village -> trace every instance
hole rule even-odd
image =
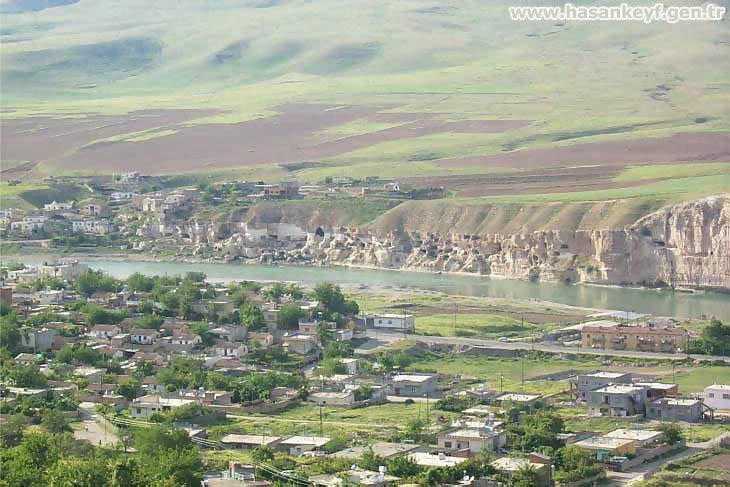
[[[397,485],[406,484],[479,486],[520,485],[588,485],[598,481],[631,482],[670,461],[699,451],[723,456],[730,435],[724,422],[730,417],[730,384],[709,382],[701,391],[686,392],[668,376],[601,369],[600,362],[587,362],[585,368],[553,374],[525,389],[524,359],[539,352],[480,347],[452,352],[486,354],[506,369],[523,360],[523,383],[478,380],[478,367],[469,376],[421,370],[413,364],[419,353],[438,359],[448,345],[418,345],[411,351],[402,347],[416,331],[418,318],[405,309],[362,312],[355,297],[326,282],[308,290],[294,283],[208,282],[202,273],[157,277],[135,274],[121,281],[71,259],[34,266],[17,264],[4,267],[1,293],[3,362],[0,412],[4,422],[58,431],[71,430],[75,437],[101,447],[135,448],[134,431],[155,428],[183,431],[205,458],[205,486],[264,486],[280,480],[296,485]],[[559,331],[551,340],[569,337],[589,350],[685,353],[690,333],[671,320],[655,318],[639,324],[596,319]],[[691,437],[693,429],[711,428],[712,434],[703,442]],[[579,415],[587,426],[600,423],[600,429],[580,428],[570,417]]]

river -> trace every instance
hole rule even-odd
[[[659,316],[691,317],[714,316],[722,320],[730,321],[730,295],[708,292],[694,294],[661,290],[597,286],[582,284],[571,285],[551,282],[535,282],[474,276],[332,267],[323,268],[315,267],[275,266],[230,264],[98,260],[92,259],[83,262],[95,269],[100,269],[117,278],[124,278],[135,272],[151,275],[174,275],[194,271],[204,272],[211,280],[265,280],[294,281],[310,285],[325,281],[341,284],[432,290],[448,294],[493,297],[529,300],[535,299],[583,307],[648,313]]]

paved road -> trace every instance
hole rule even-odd
[[[91,403],[82,403],[79,409],[82,416],[81,428],[74,431],[74,438],[79,439],[87,440],[91,443],[98,446],[100,445],[110,447],[114,447],[117,443],[116,429],[107,423],[106,420],[96,413],[93,407],[83,406]]]
[[[534,350],[555,353],[568,353],[599,356],[610,356],[632,358],[648,358],[678,360],[684,360],[688,356],[684,354],[673,354],[665,353],[591,349],[553,345],[541,343],[509,342],[463,337],[448,337],[407,334],[404,339],[417,341],[421,343],[481,346],[506,350]],[[401,333],[379,330],[367,330],[365,333],[368,338],[386,342],[392,342],[403,340],[405,336]],[[693,359],[730,361],[730,357],[725,357],[702,355],[689,355]]]

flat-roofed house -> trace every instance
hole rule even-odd
[[[153,344],[160,338],[160,334],[157,330],[149,329],[135,328],[130,331],[131,342],[133,343],[146,345],[147,344]]]
[[[630,384],[632,380],[632,375],[628,373],[600,372],[594,372],[596,373],[580,374],[577,377],[576,382],[578,394],[578,399],[585,402],[589,391],[601,388],[611,384]]]
[[[506,393],[501,395],[494,399],[495,404],[501,405],[505,403],[505,402],[509,402],[524,406],[532,406],[542,398],[542,395],[530,394],[510,393]]]
[[[355,401],[353,392],[314,392],[309,394],[307,400],[313,402],[321,406],[329,405],[330,406],[352,406]]]
[[[574,445],[586,451],[594,452],[597,460],[602,461],[614,456],[624,456],[635,453],[637,444],[637,440],[620,438],[610,438],[602,436],[597,436],[576,442],[575,441]]]
[[[221,443],[230,448],[243,449],[254,449],[261,446],[266,446],[272,448],[281,440],[282,437],[262,435],[252,435],[230,434],[225,436],[221,439]]]
[[[550,463],[542,463],[544,460],[530,456],[526,458],[518,457],[503,457],[493,461],[490,465],[501,473],[511,476],[522,468],[529,467],[535,470],[537,474],[537,478],[536,487],[546,487],[552,484],[552,475]]]
[[[649,382],[636,382],[635,385],[647,388],[647,399],[651,401],[665,397],[677,397],[678,393],[678,385],[676,384]]]
[[[647,418],[651,419],[667,421],[675,421],[696,422],[702,419],[704,414],[704,410],[706,407],[701,399],[687,398],[662,398],[649,403],[647,407]]]
[[[630,326],[618,325],[613,327],[600,327],[584,326],[581,331],[581,345],[585,348],[616,350],[626,350],[652,352],[675,353],[685,350],[690,335],[684,328],[660,328],[645,326]]]
[[[415,331],[415,317],[411,314],[405,314],[388,313],[384,314],[367,315],[365,319],[367,327],[382,328],[393,329],[405,332],[411,332]]]
[[[607,438],[615,438],[631,440],[635,441],[637,447],[646,447],[661,442],[662,436],[662,432],[654,430],[638,429],[622,429],[613,430],[603,436]]]
[[[306,452],[321,448],[329,442],[332,438],[324,437],[300,436],[295,436],[282,440],[277,444],[277,448],[282,451],[286,452],[293,456],[299,456]]]
[[[484,451],[493,452],[506,445],[506,433],[502,430],[493,430],[485,428],[458,428],[439,433],[438,438],[438,447],[445,450],[456,451],[469,450],[470,453],[475,454]]]
[[[624,384],[616,384],[603,387],[599,389],[589,392],[587,401],[589,414],[593,416],[615,416],[620,417],[631,416],[645,413],[645,406],[647,399],[647,388],[639,386]]]
[[[712,384],[714,385],[708,386],[704,389],[704,401],[707,406],[717,409],[724,410],[730,410],[730,385]]]
[[[422,397],[428,394],[433,394],[438,390],[437,386],[438,374],[397,374],[392,379],[392,387],[394,395],[401,396]]]
[[[156,413],[162,413],[196,402],[190,399],[172,398],[168,398],[157,395],[147,395],[135,399],[130,403],[129,408],[130,415],[135,418],[147,418]]]

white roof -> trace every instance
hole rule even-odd
[[[614,449],[632,442],[636,440],[630,439],[617,438],[602,436],[604,437],[592,437],[575,443],[576,446],[588,449]]]
[[[708,385],[705,389],[725,390],[726,390],[730,391],[730,385],[714,384],[709,386]]]
[[[515,393],[507,393],[498,397],[497,400],[502,401],[508,400],[518,402],[527,402],[539,399],[542,395],[521,394]]]
[[[326,437],[299,436],[298,436],[294,436],[280,442],[280,444],[289,445],[314,445],[319,447],[323,446],[331,440],[330,438]]]
[[[414,317],[413,316],[412,314],[400,314],[390,313],[386,313],[384,314],[378,314],[372,315],[376,318],[401,319]]]
[[[424,466],[440,467],[449,466],[454,466],[467,460],[467,458],[457,457],[442,455],[435,455],[425,452],[417,452],[415,453],[411,453],[408,457],[414,461],[419,465]]]
[[[405,374],[399,374],[393,377],[393,381],[398,381],[421,382],[425,382],[435,376],[431,375],[427,375]]]
[[[617,429],[603,436],[609,438],[629,439],[632,440],[645,441],[654,439],[659,437],[663,434],[659,431],[638,429]]]
[[[542,464],[538,464],[531,462],[528,458],[512,457],[502,457],[492,462],[491,466],[498,470],[502,471],[506,471],[510,472],[519,470],[522,466],[527,465],[532,465],[536,467],[542,467]]]
[[[282,438],[278,437],[261,435],[250,435],[234,434],[225,435],[221,440],[222,443],[232,443],[267,445],[271,443],[279,441]]]
[[[586,374],[585,375],[589,377],[605,378],[612,379],[618,378],[627,375],[627,373],[605,372],[601,371],[601,372]]]
[[[634,385],[642,386],[653,389],[668,390],[678,386],[676,385],[678,384],[668,383],[646,382],[638,382]]]
[[[630,393],[642,390],[645,388],[643,387],[627,384],[612,384],[596,390],[595,392],[606,393]]]
[[[661,398],[663,399],[658,399],[652,402],[652,404],[656,404],[658,405],[663,403],[671,405],[682,406],[692,406],[702,401],[699,399],[695,399],[687,398],[683,399],[677,398]]]

